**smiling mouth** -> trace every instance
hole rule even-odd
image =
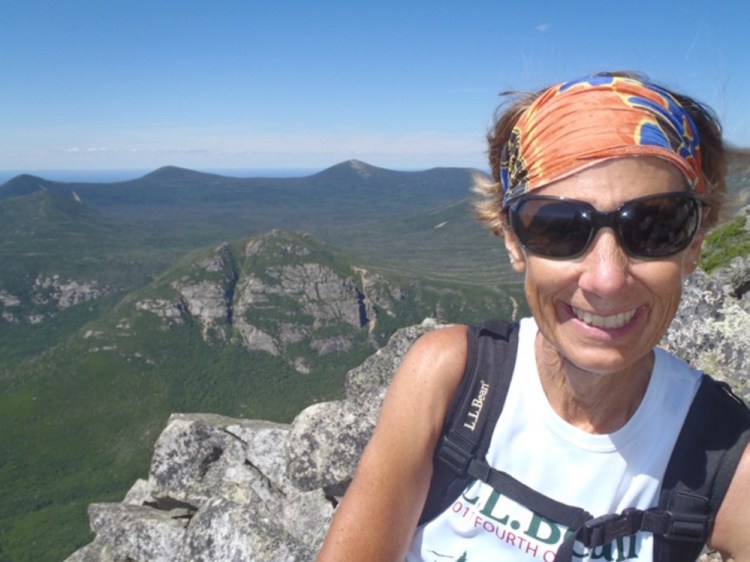
[[[612,329],[620,328],[626,325],[633,317],[636,313],[637,309],[612,315],[604,316],[593,314],[571,306],[571,308],[575,316],[586,324],[597,328]]]

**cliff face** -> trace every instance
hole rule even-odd
[[[214,351],[237,345],[252,353],[266,354],[282,359],[299,374],[310,374],[321,356],[340,357],[347,353],[370,352],[381,347],[397,322],[403,326],[407,317],[415,321],[438,314],[448,306],[469,310],[481,310],[492,303],[486,291],[453,295],[441,284],[393,276],[359,265],[308,235],[283,231],[272,231],[234,244],[224,243],[210,251],[189,257],[138,295],[133,304],[118,320],[117,334],[124,337],[144,338],[145,329],[157,324],[159,331],[177,330],[186,326],[198,328],[205,346]],[[100,347],[117,345],[117,337],[107,332],[90,336]],[[0,293],[0,303],[11,298]],[[151,330],[152,340],[160,335]]]
[[[373,300],[359,288],[358,279],[362,274],[357,271],[337,271],[328,263],[332,257],[313,256],[304,236],[274,231],[266,235],[252,238],[239,256],[235,256],[229,244],[223,244],[215,249],[212,255],[192,264],[189,270],[170,282],[163,292],[166,298],[146,298],[135,303],[138,310],[152,313],[160,318],[165,327],[191,319],[198,322],[204,342],[221,346],[236,337],[246,349],[276,356],[284,354],[290,345],[306,340],[319,355],[351,349],[354,344],[350,334],[361,328],[374,326],[376,313]],[[381,309],[387,312],[394,301],[392,296]]]
[[[95,541],[70,557],[67,562],[182,561],[231,561],[285,562],[313,560],[338,501],[352,477],[359,457],[371,433],[388,381],[407,348],[421,334],[438,326],[430,320],[421,325],[402,329],[385,346],[347,375],[345,400],[314,405],[302,411],[290,426],[201,414],[173,415],[156,445],[148,479],[136,483],[121,504],[93,504],[89,511],[92,529],[96,534]],[[709,277],[699,272],[686,282],[682,306],[662,345],[701,368],[731,382],[741,396],[750,400],[747,351],[750,343],[750,258],[742,257]]]

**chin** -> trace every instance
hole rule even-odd
[[[650,354],[651,347],[642,352],[634,353],[632,349],[628,349],[626,353],[616,349],[588,348],[588,353],[575,352],[568,354],[561,350],[560,351],[564,361],[579,370],[595,375],[607,376],[608,375],[615,375],[630,370],[642,360]]]

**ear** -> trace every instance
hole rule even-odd
[[[506,249],[509,255],[511,265],[516,272],[523,273],[526,267],[526,256],[520,243],[511,228],[507,225],[503,230],[503,236]]]
[[[701,254],[703,241],[705,236],[705,231],[700,230],[691,244],[687,249],[684,256],[684,276],[686,277],[693,273],[697,269]]]

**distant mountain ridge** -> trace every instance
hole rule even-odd
[[[172,182],[177,181],[220,181],[228,183],[236,182],[250,185],[256,182],[287,183],[317,183],[321,181],[356,178],[360,180],[379,181],[397,181],[406,177],[430,176],[436,172],[443,173],[447,170],[467,170],[471,173],[485,173],[472,168],[461,168],[439,167],[416,171],[399,171],[375,166],[357,159],[349,159],[312,174],[300,177],[268,177],[260,176],[240,177],[199,171],[172,165],[163,166],[134,179],[110,182],[63,182],[51,180],[31,174],[21,174],[10,179],[0,186],[0,198],[25,194],[40,188],[50,188],[54,191],[61,189],[61,186],[93,186],[132,184],[145,180],[149,182],[158,181]],[[727,158],[730,175],[738,175],[744,177],[750,174],[750,148],[727,147]]]
[[[259,190],[275,189],[285,196],[289,196],[290,189],[296,195],[305,197],[313,190],[323,190],[323,195],[340,193],[350,188],[388,190],[391,195],[400,195],[399,199],[405,201],[413,200],[414,191],[418,190],[421,195],[430,195],[438,202],[452,200],[465,195],[475,170],[460,168],[439,168],[423,171],[404,172],[375,167],[357,160],[351,160],[330,167],[318,173],[298,178],[266,178],[260,177],[240,178],[200,172],[174,166],[165,166],[136,179],[124,181],[100,183],[76,182],[57,182],[26,174],[14,177],[0,187],[0,199],[27,194],[39,189],[46,189],[62,196],[70,196],[73,191],[77,192],[83,200],[97,206],[111,206],[120,203],[136,203],[145,204],[164,201],[165,190],[180,187],[178,191],[173,192],[174,201],[178,202],[186,196],[196,200],[205,200],[196,190],[212,190],[214,195],[218,192],[232,195],[235,202],[244,193],[248,199],[258,195]]]
[[[181,180],[197,180],[204,179],[206,180],[220,178],[224,178],[221,175],[196,171],[190,169],[174,166],[164,166],[144,175],[140,178],[121,183],[126,183],[139,180],[159,181],[164,180],[168,181]]]
[[[295,224],[295,228],[308,229],[307,219],[311,213],[328,214],[327,221],[341,222],[351,215],[359,215],[355,220],[371,220],[416,212],[426,207],[436,207],[469,196],[474,176],[483,172],[468,168],[435,168],[419,171],[396,171],[374,166],[358,160],[349,160],[310,175],[299,177],[234,177],[196,171],[175,166],[164,166],[135,179],[115,182],[58,182],[27,174],[17,176],[0,185],[0,200],[26,195],[39,190],[46,190],[65,198],[71,198],[116,216],[184,220],[188,218],[224,215],[224,225],[232,221],[251,223],[256,221],[259,215],[283,213],[285,224]],[[729,149],[728,156],[731,213],[750,201],[750,196],[743,188],[750,177],[749,150]],[[257,231],[275,227],[279,223],[275,217],[267,224],[263,224]],[[244,233],[235,231],[226,235],[233,237]]]

